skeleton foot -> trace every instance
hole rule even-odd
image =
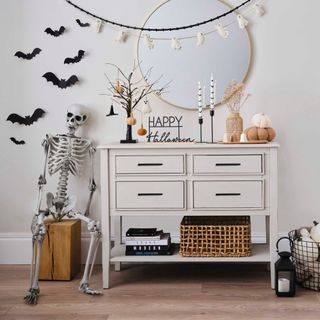
[[[30,287],[29,292],[24,298],[25,303],[28,304],[35,304],[33,305],[37,304],[40,290],[39,289],[35,289],[31,288]]]
[[[84,293],[86,294],[95,295],[101,295],[102,293],[102,291],[97,290],[90,288],[88,283],[84,283],[80,285],[79,290]]]

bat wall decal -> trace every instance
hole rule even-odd
[[[62,26],[58,29],[60,30],[53,30],[49,27],[45,29],[45,31],[46,33],[55,37],[57,37],[63,34],[65,30],[65,28],[66,27]]]
[[[10,140],[17,145],[24,145],[25,143],[25,141],[23,140],[18,140],[14,137],[10,137]]]
[[[77,63],[81,61],[85,53],[85,51],[83,50],[79,50],[78,53],[78,55],[73,58],[68,57],[64,60],[64,64]]]
[[[90,23],[84,23],[79,20],[81,19],[76,19],[76,21],[80,27],[89,27],[90,25]]]
[[[70,76],[68,80],[64,79],[59,79],[55,74],[51,72],[48,72],[43,75],[43,76],[48,82],[52,82],[54,86],[55,85],[62,89],[66,89],[66,88],[70,87],[79,81],[78,77],[75,75]]]
[[[25,116],[21,116],[15,113],[10,114],[6,120],[9,121],[11,121],[13,123],[17,123],[21,125],[24,124],[22,125],[30,126],[40,118],[43,117],[46,112],[42,109],[41,108],[37,108],[30,117],[29,115]]]
[[[40,48],[36,48],[30,53],[24,53],[20,51],[17,51],[14,56],[27,60],[31,60],[32,59],[42,51]]]

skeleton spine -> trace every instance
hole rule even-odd
[[[58,180],[57,197],[60,201],[61,200],[65,201],[67,194],[68,179],[69,171],[68,162],[65,162],[60,171],[59,182]]]

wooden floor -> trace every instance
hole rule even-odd
[[[269,276],[265,265],[258,265],[186,264],[156,265],[133,265],[125,266],[121,272],[112,272],[111,277],[112,288],[104,291],[103,296],[88,296],[78,292],[78,285],[81,274],[75,280],[68,282],[60,282],[40,281],[41,295],[37,306],[25,305],[22,300],[28,286],[29,266],[18,266],[0,265],[0,319],[19,319],[23,320],[54,319],[64,320],[71,319],[105,320],[128,319],[132,320],[139,319],[208,319],[212,320],[223,319],[287,319],[291,320],[298,319],[309,320],[320,319],[320,293],[298,288],[296,298],[276,298],[274,291],[270,289]],[[96,267],[91,284],[96,288],[101,287],[101,267]]]

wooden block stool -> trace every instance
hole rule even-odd
[[[43,243],[40,263],[39,280],[70,280],[80,271],[81,255],[81,220],[62,220],[60,223],[52,219],[44,220],[47,228],[47,234],[44,239]]]

